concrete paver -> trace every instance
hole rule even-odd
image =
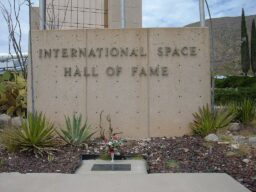
[[[232,178],[225,174],[172,174],[174,173],[166,174],[150,174],[146,175],[138,174],[130,175],[124,174],[88,175],[72,174],[28,174],[6,173],[2,173],[0,176],[0,191],[3,192],[77,192],[153,192],[248,192],[250,191],[237,182]]]

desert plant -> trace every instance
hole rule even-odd
[[[90,124],[89,126],[87,119],[83,125],[82,124],[82,116],[81,114],[78,118],[76,115],[73,115],[72,120],[68,117],[65,117],[66,127],[66,129],[61,129],[59,134],[59,131],[58,133],[59,135],[65,142],[74,146],[79,146],[85,144],[92,136],[96,132],[91,133],[90,130]]]
[[[249,47],[249,43],[247,31],[246,21],[244,11],[244,9],[242,9],[242,13],[241,30],[241,60],[242,70],[246,77],[250,67],[250,58]]]
[[[104,111],[101,111],[100,115],[99,128],[100,138],[105,142],[111,139],[113,137],[111,136],[116,136],[122,134],[122,132],[114,132],[114,128],[112,126],[112,122],[110,114],[109,113],[106,117],[106,119],[109,125],[108,129],[103,128],[102,123],[102,115]],[[106,136],[106,133],[108,133],[108,136]]]
[[[6,148],[10,151],[18,151],[16,150],[32,152],[37,156],[38,155],[42,155],[54,149],[55,144],[54,129],[54,125],[46,120],[46,117],[41,113],[39,113],[35,112],[34,114],[30,113],[28,115],[28,119],[23,121],[21,127],[19,128],[13,128],[5,129],[2,134],[1,137],[1,141]]]
[[[217,131],[218,129],[222,128],[227,127],[234,118],[235,117],[233,113],[232,113],[228,110],[224,108],[211,112],[211,111],[208,105],[204,106],[201,108],[200,106],[198,114],[197,112],[193,114],[194,120],[190,125],[191,128],[194,134],[199,135],[203,137],[211,133],[213,133]]]
[[[255,103],[253,100],[249,99],[245,99],[241,102],[234,102],[230,103],[227,105],[227,109],[235,115],[235,120],[240,122],[246,125],[247,124],[251,123],[256,117],[256,110]]]
[[[175,160],[171,159],[167,160],[164,162],[164,164],[165,168],[168,169],[178,169],[179,167],[179,162]]]
[[[0,138],[0,142],[3,146],[5,148],[10,152],[13,152],[17,150],[18,146],[17,141],[16,143],[17,137],[17,132],[18,132],[17,128],[9,127],[11,128],[5,128],[1,133]]]
[[[20,116],[24,117],[26,116],[27,104],[27,86],[26,81],[21,74],[14,72],[6,71],[0,78],[0,113],[5,113],[11,116]]]
[[[254,120],[256,116],[256,113],[255,102],[251,101],[253,100],[246,99],[244,100],[239,104],[238,103],[237,110],[237,114],[238,118],[242,123],[247,124]]]

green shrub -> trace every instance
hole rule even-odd
[[[5,129],[2,134],[1,137],[1,141],[6,148],[10,151],[18,151],[16,150],[32,152],[36,155],[43,155],[43,153],[48,153],[51,149],[52,151],[55,144],[54,130],[54,126],[53,124],[48,122],[45,117],[42,113],[36,113],[34,114],[30,113],[29,112],[27,121],[23,120],[21,128],[13,128]]]
[[[1,76],[0,77],[0,113],[5,113],[11,116],[20,116],[24,117],[26,116],[27,106],[27,86],[26,79],[24,79],[22,75],[19,74],[14,72],[7,71]]]
[[[215,87],[218,88],[236,88],[247,87],[256,88],[256,77],[240,76],[228,76],[227,78],[221,79],[215,79]]]
[[[222,128],[227,127],[234,118],[235,117],[233,113],[232,113],[228,110],[224,108],[219,110],[214,111],[216,112],[211,112],[208,105],[207,105],[200,108],[198,114],[197,112],[193,114],[194,120],[190,125],[191,128],[194,134],[204,137],[211,133],[215,133],[218,129]]]
[[[218,105],[224,105],[235,102],[236,103],[244,100],[245,99],[249,99],[255,101],[256,101],[256,88],[224,88],[222,89],[215,89],[215,103]]]
[[[95,132],[94,133],[90,133],[90,127],[88,124],[87,119],[83,125],[82,124],[82,116],[76,117],[76,115],[73,115],[72,121],[69,117],[65,117],[66,125],[66,129],[60,129],[61,133],[58,133],[63,140],[67,143],[75,146],[79,146],[87,142],[92,136]]]
[[[248,124],[253,121],[256,117],[256,111],[255,102],[249,99],[245,99],[241,102],[232,103],[228,105],[228,109],[229,111],[234,113],[236,117],[234,118],[238,121],[239,121],[244,124]]]
[[[11,128],[4,128],[2,132],[1,133],[0,138],[0,142],[3,146],[5,148],[10,152],[13,152],[17,150],[18,144],[16,144],[17,136],[17,128],[9,127]]]
[[[165,168],[168,169],[175,169],[179,168],[179,162],[175,160],[171,159],[167,160],[164,162],[164,164]]]

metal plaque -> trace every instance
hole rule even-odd
[[[92,171],[131,171],[131,164],[94,164],[91,170]]]

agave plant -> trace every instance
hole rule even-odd
[[[65,117],[66,127],[65,129],[60,129],[61,133],[58,133],[60,136],[65,142],[74,146],[80,146],[86,143],[92,136],[96,132],[91,133],[90,130],[90,124],[89,126],[87,119],[83,125],[82,124],[82,115],[79,116],[73,115],[72,120],[68,117]]]
[[[211,133],[213,133],[217,131],[218,129],[222,128],[227,127],[230,123],[235,117],[235,115],[233,113],[226,109],[225,108],[211,112],[208,105],[207,105],[201,108],[199,108],[199,112],[193,114],[194,120],[190,125],[194,134],[199,135],[204,137],[205,136]]]
[[[53,124],[48,122],[45,117],[46,116],[41,113],[37,113],[37,112],[33,114],[31,113],[28,114],[28,119],[23,121],[21,127],[19,128],[13,128],[5,130],[1,139],[6,148],[13,151],[19,150],[24,151],[34,152],[35,155],[43,155],[43,153],[48,152],[53,149],[54,145],[55,145],[54,126]]]

